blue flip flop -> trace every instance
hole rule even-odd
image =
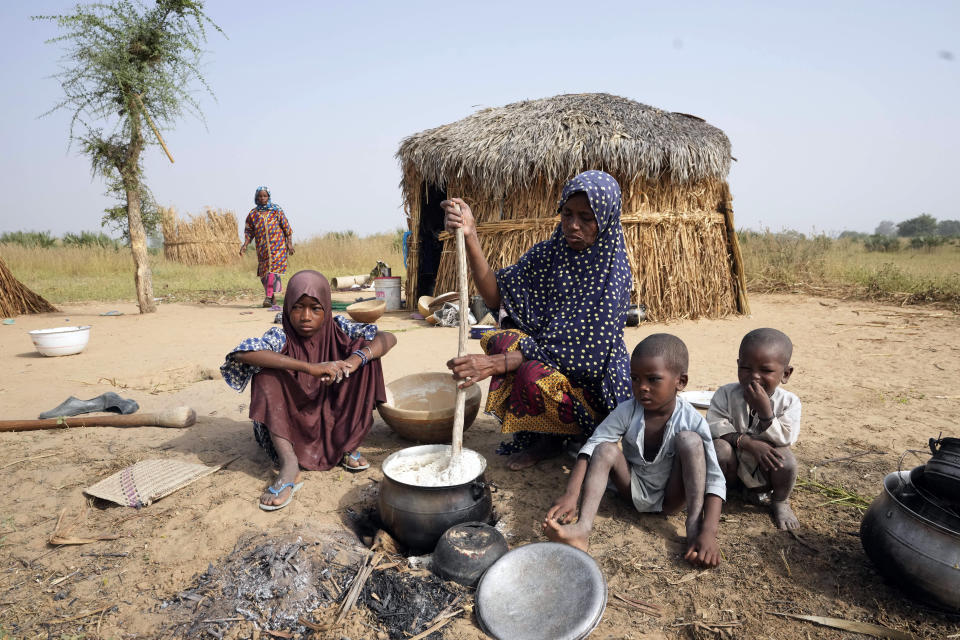
[[[286,483],[281,485],[278,489],[274,489],[272,486],[268,486],[267,491],[277,497],[284,490],[287,488],[291,489],[289,496],[284,502],[278,505],[267,505],[261,502],[259,504],[260,509],[267,511],[273,511],[282,509],[288,505],[292,500],[296,492],[303,486],[303,482],[297,483]]]

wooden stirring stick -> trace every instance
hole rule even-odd
[[[462,227],[457,227],[456,232],[457,266],[459,295],[459,334],[458,357],[465,355],[466,351],[468,332],[468,317],[469,309],[467,277],[467,265],[464,233]],[[451,464],[452,466],[459,457],[462,450],[466,391],[458,386],[455,408],[452,437]],[[458,214],[460,213],[460,205],[455,204]]]

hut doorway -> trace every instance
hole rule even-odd
[[[436,280],[439,269],[443,245],[438,236],[444,229],[444,215],[440,204],[446,197],[446,192],[432,184],[427,183],[426,188],[426,198],[421,204],[419,215],[419,257],[417,269],[417,291],[414,300],[424,295],[433,295]]]

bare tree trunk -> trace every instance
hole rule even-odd
[[[135,269],[135,283],[140,314],[156,312],[156,306],[153,299],[152,276],[148,261],[145,230],[142,219],[140,191],[139,158],[144,145],[140,124],[140,111],[134,103],[132,92],[127,98],[127,105],[131,115],[130,143],[127,149],[125,161],[126,166],[119,168],[123,180],[127,201],[128,229]]]
[[[135,283],[140,314],[156,312],[156,306],[153,299],[152,276],[148,261],[145,229],[142,221],[140,195],[138,190],[127,189],[126,193],[130,243],[135,267]]]

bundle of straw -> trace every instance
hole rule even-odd
[[[185,264],[197,265],[201,264],[214,265],[227,264],[237,259],[240,244],[237,219],[232,212],[207,208],[204,214],[183,219],[178,218],[175,209],[161,207],[164,254],[167,259]]]
[[[23,314],[32,314],[58,311],[58,310],[45,299],[32,291],[15,278],[2,259],[0,257],[0,317],[11,317]]]

